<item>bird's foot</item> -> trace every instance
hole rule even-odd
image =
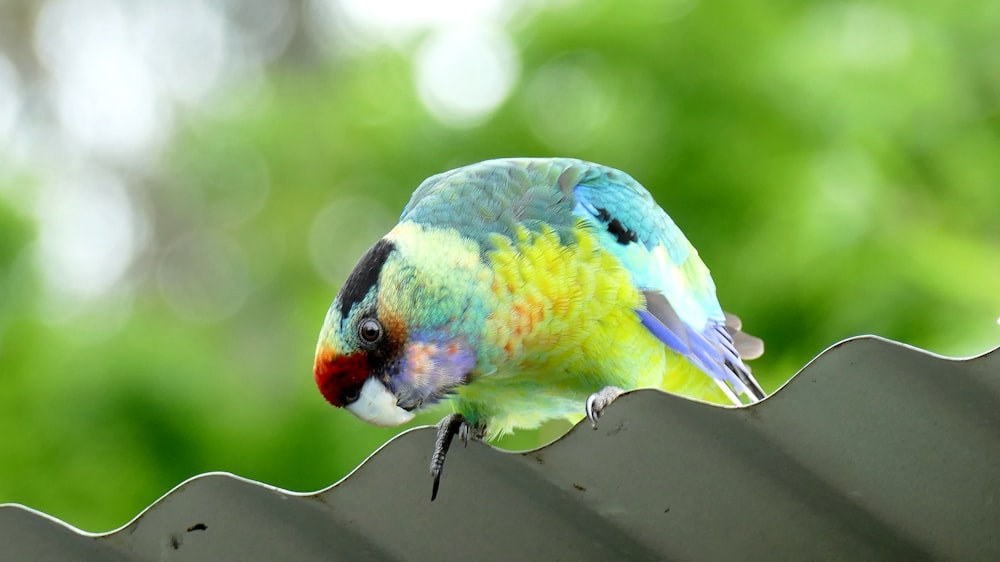
[[[454,437],[458,435],[466,447],[470,438],[480,439],[485,435],[485,428],[481,426],[472,427],[461,413],[453,413],[443,418],[437,425],[438,429],[434,449],[431,456],[430,471],[433,481],[431,502],[436,498],[446,456]]]
[[[624,393],[623,389],[615,386],[607,386],[592,394],[586,399],[585,410],[587,418],[591,421],[594,429],[597,429],[597,423],[603,412],[608,406]]]

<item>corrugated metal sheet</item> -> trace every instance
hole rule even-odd
[[[868,336],[837,344],[812,362],[777,393],[752,407],[723,409],[652,391],[630,392],[609,408],[597,432],[584,423],[544,449],[520,454],[502,452],[477,442],[450,452],[438,501],[431,503],[427,463],[435,433],[430,427],[411,430],[392,440],[343,481],[316,494],[296,494],[225,474],[206,474],[184,482],[119,531],[90,536],[22,506],[0,507],[0,558],[7,560],[188,560],[484,559],[545,560],[580,559],[718,560],[921,559],[1000,560],[1000,350],[969,360],[948,359]]]

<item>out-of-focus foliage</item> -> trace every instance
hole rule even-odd
[[[385,41],[355,30],[343,10],[319,10],[320,2],[284,5],[281,48],[259,61],[253,82],[227,81],[206,101],[170,105],[170,128],[155,149],[125,158],[101,144],[72,158],[25,158],[27,140],[0,144],[0,325],[0,502],[21,502],[94,532],[119,526],[179,481],[202,472],[222,470],[301,492],[335,483],[398,430],[370,428],[325,404],[311,382],[312,353],[325,310],[358,256],[394,223],[411,190],[427,175],[479,160],[504,156],[573,156],[619,167],[648,187],[695,244],[713,272],[724,307],[743,316],[746,330],[766,339],[768,352],[752,366],[767,390],[775,389],[823,348],[847,336],[874,333],[946,354],[980,353],[1000,342],[1000,106],[1000,3],[842,2],[755,3],[685,0],[618,3],[582,0],[519,8],[489,31],[507,38],[511,89],[495,109],[454,115],[426,100],[440,77],[419,72],[431,43],[467,23],[449,19]],[[0,42],[20,72],[23,100],[46,83],[46,71],[32,60],[59,60],[38,36],[56,24],[40,25]],[[79,240],[119,225],[109,213],[122,203],[133,212],[125,223],[129,251],[78,244],[76,269],[51,265],[68,243],[51,242],[60,224],[80,225]],[[102,196],[90,222],[74,223],[75,210],[46,215],[53,177],[81,182],[82,169]],[[89,252],[124,271],[109,284],[71,285],[87,270]],[[25,21],[58,22],[47,3],[0,14]],[[264,2],[257,12],[217,12],[245,27],[273,16]],[[520,435],[502,445],[521,449],[554,437],[560,428]],[[81,9],[106,8],[109,2],[58,0]],[[46,111],[25,105],[20,124]],[[432,424],[441,411],[416,420]],[[57,203],[73,195],[55,190]]]

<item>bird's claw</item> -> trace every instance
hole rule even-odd
[[[463,443],[463,447],[467,448],[470,437],[471,432],[469,424],[463,419],[463,423],[461,423],[458,429],[458,435]]]
[[[430,467],[430,473],[433,479],[431,502],[435,500],[438,492],[439,484],[445,460],[453,439],[457,434],[467,448],[470,437],[477,439],[482,437],[485,433],[485,428],[481,426],[472,427],[462,414],[454,413],[443,418],[437,425],[438,429],[434,449],[431,456]]]
[[[586,415],[592,424],[593,428],[597,430],[597,422],[603,413],[604,409],[625,392],[621,388],[614,386],[607,386],[587,397],[585,408]]]

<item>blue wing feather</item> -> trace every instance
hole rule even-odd
[[[752,401],[763,397],[763,392],[742,360],[726,327],[726,318],[716,297],[714,284],[707,269],[681,231],[643,187],[625,173],[601,166],[587,164],[573,192],[575,201],[574,214],[591,224],[599,233],[600,244],[622,262],[646,297],[646,308],[637,311],[642,324],[665,345],[686,357],[710,376],[729,385],[736,393],[744,394]]]

